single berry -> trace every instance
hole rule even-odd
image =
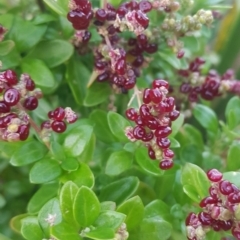
[[[25,81],[25,86],[28,91],[33,91],[35,88],[35,84],[33,80],[29,77],[29,79],[28,77]]]
[[[171,158],[171,160],[174,156],[174,152],[170,149],[163,149],[163,156],[166,158]]]
[[[58,133],[61,133],[65,131],[66,130],[66,126],[65,122],[61,121],[56,121],[56,120],[52,122],[51,126],[52,130]]]
[[[5,113],[11,112],[10,111],[10,106],[3,101],[0,101],[0,114]]]
[[[97,81],[102,82],[103,82],[109,79],[109,72],[108,71],[104,71],[104,72],[99,75],[98,74]]]
[[[155,132],[155,136],[158,138],[164,138],[171,134],[172,130],[171,128],[167,126],[168,127],[166,127],[162,129],[163,128],[158,128]]]
[[[23,141],[27,139],[29,135],[29,126],[25,125],[20,125],[18,129],[17,133],[19,133],[19,137],[21,141]]]
[[[56,108],[53,112],[53,116],[54,120],[61,121],[65,118],[65,112],[64,108],[60,107]]]
[[[95,14],[96,19],[103,22],[106,20],[107,14],[105,10],[103,9],[98,9]]]
[[[149,93],[150,95],[151,101],[156,104],[160,103],[161,102],[163,97],[161,91],[157,88],[153,89],[151,89]]]
[[[84,43],[87,43],[91,38],[91,32],[87,31],[86,30],[82,39],[83,44]]]
[[[203,198],[199,204],[200,207],[203,208],[207,206],[209,204],[217,204],[218,203],[218,199],[217,199],[210,197],[205,197],[204,200]]]
[[[163,87],[167,89],[169,88],[169,83],[166,81],[161,79],[157,79],[155,80],[154,80],[152,84],[153,88],[158,88]]]
[[[151,132],[146,133],[142,138],[141,140],[144,142],[148,142],[152,140],[154,136],[153,132],[149,131]]]
[[[163,149],[169,148],[171,144],[170,140],[167,138],[157,138],[156,142],[159,147]]]
[[[180,113],[179,111],[175,110],[173,110],[173,111],[169,113],[169,117],[171,121],[173,121],[177,119],[179,117]]]
[[[150,109],[149,109],[148,105],[144,104],[142,104],[139,110],[140,115],[142,118],[146,118],[146,119],[150,117],[151,117]]]
[[[151,102],[150,93],[151,89],[147,89],[149,88],[145,89],[144,88],[143,97],[143,101],[145,104],[149,104]]]
[[[144,62],[144,58],[143,55],[139,54],[141,55],[138,55],[134,61],[132,62],[132,66],[136,67],[137,68],[141,66]]]
[[[219,184],[219,188],[220,192],[224,195],[228,195],[233,192],[234,192],[234,190],[231,183],[229,181],[225,180],[221,181]]]
[[[159,167],[163,170],[167,170],[173,167],[173,161],[168,159],[164,160],[162,160],[159,165]]]
[[[138,11],[135,13],[135,17],[137,21],[140,25],[142,25],[143,28],[147,28],[149,23],[149,19],[148,18],[143,12],[139,11]]]
[[[222,230],[227,231],[231,229],[233,225],[233,221],[231,219],[229,220],[223,221],[219,220],[219,225],[221,226]]]
[[[185,221],[186,226],[193,226],[193,227],[198,225],[199,220],[198,219],[197,215],[195,213],[191,212],[187,217]]]
[[[208,171],[207,174],[208,179],[213,182],[218,182],[222,179],[222,175],[223,176],[221,172],[220,172],[216,169],[212,169]]]
[[[7,82],[8,85],[13,85],[17,84],[18,81],[17,76],[15,71],[11,70],[6,70],[3,74],[3,76]]]
[[[10,106],[14,106],[19,102],[20,98],[20,94],[18,90],[14,88],[10,88],[6,90],[4,94],[4,102]]]
[[[128,90],[133,88],[135,86],[136,82],[136,78],[137,77],[133,76],[131,77],[130,77],[126,80],[124,84],[124,88]]]
[[[158,45],[154,43],[151,43],[147,44],[144,48],[144,49],[147,53],[152,54],[156,52],[157,52],[158,49]]]
[[[144,128],[140,126],[136,126],[135,128],[134,126],[133,133],[134,137],[139,140],[143,138],[146,134],[146,132]]]
[[[126,61],[123,59],[119,59],[116,64],[115,67],[115,71],[120,75],[124,75],[125,73],[126,65]]]
[[[209,214],[205,212],[200,212],[198,215],[198,217],[199,221],[203,224],[201,225],[207,226],[212,225],[210,224],[214,221],[213,220]]]
[[[213,186],[210,186],[209,191],[210,196],[214,199],[218,199],[217,189]]]
[[[32,96],[31,96],[27,98],[26,98],[23,104],[24,108],[26,108],[28,110],[35,110],[38,106],[38,99],[36,97]]]
[[[125,113],[126,116],[129,120],[134,121],[137,119],[138,115],[137,111],[133,108],[129,108],[131,109],[127,109]]]
[[[139,5],[139,9],[143,12],[146,13],[150,11],[151,11],[152,7],[152,5],[149,1],[145,0],[141,0],[143,1],[140,1]]]
[[[151,117],[148,117],[145,119],[144,120],[145,125],[151,129],[152,130],[156,130],[158,128],[159,124],[157,120],[153,117],[149,116]]]
[[[137,40],[140,45],[145,46],[148,42],[147,36],[145,34],[141,34],[137,36]]]
[[[51,127],[51,123],[48,119],[47,121],[44,121],[41,125],[41,129],[45,129],[43,128],[47,129],[50,129]]]
[[[54,111],[49,111],[48,114],[48,118],[50,119],[54,119]]]
[[[156,158],[155,153],[151,146],[149,146],[148,149],[148,154],[151,159],[155,160]]]
[[[233,204],[238,203],[240,203],[240,193],[230,193],[228,196],[228,201]]]
[[[189,93],[190,92],[192,88],[190,84],[188,83],[183,83],[180,87],[180,92],[183,93]]]
[[[184,50],[180,50],[179,52],[178,50],[177,57],[177,58],[181,59],[184,55],[185,54]]]

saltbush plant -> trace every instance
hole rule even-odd
[[[210,0],[100,0],[79,0],[9,1],[1,0],[0,5],[0,191],[0,239],[55,240],[167,240],[240,239],[240,184],[239,163],[240,147],[239,139],[240,113],[240,83],[237,79],[237,55],[239,51],[240,3],[236,1]]]

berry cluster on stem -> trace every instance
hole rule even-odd
[[[197,214],[191,212],[186,219],[187,232],[187,236],[189,240],[201,240],[205,239],[205,233],[211,230],[218,231],[227,231],[231,230],[232,235],[237,239],[240,239],[240,217],[239,213],[240,195],[240,189],[236,186],[228,181],[223,179],[222,173],[215,169],[212,169],[207,172],[207,178],[211,181],[211,185],[209,189],[209,196],[202,199],[199,205],[203,210]]]
[[[10,69],[0,73],[0,136],[1,140],[10,142],[15,141],[23,141],[27,139],[29,135],[31,125],[39,135],[43,138],[46,134],[44,134],[44,130],[46,126],[46,122],[43,123],[41,129],[37,126],[28,113],[28,111],[34,111],[38,106],[38,99],[42,98],[42,93],[40,89],[35,87],[35,83],[28,74],[21,74],[19,82],[18,77],[15,71]],[[51,120],[48,121],[50,125],[47,128],[52,130],[59,133],[65,131],[66,127],[64,120],[65,120],[69,123],[74,123],[77,119],[77,115],[69,108],[58,108],[49,115]]]
[[[150,88],[145,89],[142,95],[142,99],[143,103],[139,106],[139,110],[132,108],[126,109],[126,117],[131,121],[135,122],[136,126],[134,127],[126,127],[125,132],[126,136],[132,141],[141,141],[148,149],[148,153],[149,157],[153,160],[160,160],[159,167],[164,170],[170,169],[173,165],[173,161],[174,153],[170,148],[171,142],[167,137],[172,133],[171,125],[172,121],[176,120],[180,113],[175,108],[175,98],[167,96],[168,92],[169,85],[167,81],[160,79],[158,79],[153,81],[151,90]]]

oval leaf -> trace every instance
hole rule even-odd
[[[31,239],[38,240],[42,240],[43,236],[43,232],[39,225],[37,217],[27,217],[22,220],[22,223],[21,232],[24,238],[28,240],[33,240]]]

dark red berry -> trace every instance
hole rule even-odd
[[[169,117],[171,121],[173,121],[177,119],[179,117],[180,113],[179,111],[175,110],[173,110],[173,111],[169,113]]]
[[[144,62],[144,58],[143,55],[138,55],[134,61],[132,62],[132,66],[136,67],[137,68],[141,66]]]
[[[109,21],[114,21],[116,18],[116,14],[115,10],[113,11],[109,11],[107,14],[106,20],[107,19]]]
[[[0,123],[0,127],[3,128],[7,127],[8,125],[11,121],[13,119],[18,117],[17,114],[13,113],[9,113],[9,114],[0,118],[1,119]]]
[[[119,59],[116,63],[115,67],[115,71],[120,75],[124,75],[125,74],[126,66],[126,61],[123,59]]]
[[[143,138],[146,134],[146,132],[144,128],[140,126],[136,126],[135,128],[134,126],[133,133],[134,137],[139,140]]]
[[[49,111],[48,114],[48,118],[50,119],[54,119],[54,111]]]
[[[137,77],[133,76],[131,77],[130,77],[126,80],[124,84],[124,88],[128,90],[133,88],[135,86],[136,82],[136,78]]]
[[[167,138],[157,138],[156,142],[159,147],[163,149],[169,148],[171,144],[170,140]]]
[[[198,218],[200,222],[201,222],[203,226],[207,226],[212,225],[210,224],[214,221],[213,220],[209,214],[205,212],[201,212],[198,214]]]
[[[153,132],[149,131],[151,132],[145,134],[141,140],[145,142],[148,142],[152,140],[154,136]]]
[[[0,101],[0,114],[5,113],[11,112],[10,111],[10,106],[3,101]]]
[[[67,16],[68,20],[72,23],[74,28],[77,30],[83,30],[88,28],[90,21],[90,17],[82,12],[81,11],[77,11],[73,10],[74,11],[70,11]]]
[[[122,6],[118,8],[117,13],[120,18],[122,18],[126,15],[128,11],[127,8],[126,8],[123,6]]]
[[[213,182],[218,182],[222,179],[222,175],[223,176],[221,172],[220,172],[216,169],[212,169],[208,171],[207,174],[208,179]]]
[[[177,58],[181,59],[184,55],[185,54],[184,50],[180,50],[179,52],[178,50],[177,57]]]
[[[233,236],[236,238],[238,239],[236,240],[240,240],[240,229],[237,227],[233,227],[231,231]]]
[[[15,105],[19,102],[20,98],[20,94],[18,90],[13,88],[10,88],[6,90],[4,94],[4,102],[10,106],[14,106]]]
[[[185,93],[189,93],[190,92],[192,88],[190,84],[188,83],[183,83],[180,87],[180,92]]]
[[[136,124],[140,126],[145,126],[145,123],[141,117],[142,116],[138,116],[136,120],[135,121]]]
[[[139,4],[139,8],[142,12],[146,13],[150,11],[151,11],[152,7],[151,3],[150,2],[146,0],[142,0],[142,2],[141,0]]]
[[[148,154],[151,159],[155,160],[156,158],[155,153],[151,146],[149,146],[148,149]]]
[[[144,104],[142,104],[139,110],[140,115],[143,119],[146,118],[146,119],[150,117],[151,117],[150,109],[149,109],[148,105]]]
[[[151,43],[147,44],[144,48],[144,49],[147,53],[152,54],[156,52],[157,52],[158,49],[158,45],[154,43]]]
[[[133,0],[129,2],[128,7],[132,10],[137,10],[139,8],[138,3],[134,0]]]
[[[61,121],[56,121],[56,120],[52,122],[51,126],[52,130],[58,133],[61,133],[65,131],[66,130],[66,126],[65,122]]]
[[[158,128],[159,124],[157,120],[153,117],[149,116],[151,117],[147,117],[147,119],[144,119],[144,121],[145,125],[151,129],[152,130],[154,130]]]
[[[106,20],[107,14],[105,10],[103,9],[98,9],[95,14],[96,19],[103,22]]]
[[[25,81],[25,86],[28,91],[33,91],[35,89],[35,85],[34,81],[30,78],[27,78]]]
[[[220,192],[224,195],[228,195],[233,192],[234,192],[234,190],[231,183],[229,181],[225,180],[221,181],[219,184],[219,188]]]
[[[141,46],[145,46],[148,42],[147,36],[145,34],[141,34],[137,36],[137,40],[138,42]]]
[[[211,228],[212,226],[213,230],[217,232],[221,230],[220,221],[221,220],[213,220],[212,225],[211,223]]]
[[[217,189],[214,187],[212,185],[209,189],[209,193],[212,198],[217,199],[218,199]]]
[[[153,88],[155,89],[151,89],[149,93],[151,100],[153,103],[157,104],[161,102],[163,97],[161,91],[157,88]]]
[[[219,220],[219,224],[222,229],[222,230],[227,231],[231,229],[233,225],[233,221],[230,219],[231,220],[223,221]]]
[[[84,43],[87,43],[91,38],[91,32],[87,31],[86,30],[82,39],[83,44]]]
[[[102,82],[103,82],[109,79],[109,73],[110,72],[106,71],[104,72],[99,75],[98,74],[97,81]]]
[[[138,115],[137,111],[133,108],[129,108],[131,109],[127,109],[125,113],[126,116],[129,120],[134,121],[137,119]]]
[[[151,89],[147,89],[149,88],[145,89],[144,88],[143,97],[143,101],[145,104],[149,104],[151,102],[150,93]]]
[[[53,116],[54,120],[61,121],[63,120],[65,116],[65,112],[64,108],[60,107],[56,108],[53,112]]]
[[[8,85],[13,85],[17,84],[18,81],[16,72],[12,70],[6,70],[3,74],[3,76],[7,82]]]
[[[173,167],[173,161],[168,159],[164,160],[162,160],[159,165],[159,167],[163,170],[167,170]]]
[[[135,45],[137,42],[138,41],[134,38],[129,38],[128,43],[129,46],[135,46]]]
[[[106,62],[100,61],[102,60],[97,60],[95,63],[95,67],[99,70],[104,70],[106,66]]]
[[[188,97],[188,100],[191,102],[197,102],[198,100],[198,95],[196,91],[191,91]]]
[[[143,28],[147,28],[149,23],[149,19],[148,18],[143,12],[139,11],[138,10],[135,14],[135,17],[137,21]]]
[[[91,6],[92,8],[91,2],[88,0],[72,0],[74,1],[76,5],[78,10],[82,11],[83,13],[88,14],[91,10]]]
[[[50,129],[51,127],[51,123],[48,119],[47,121],[44,121],[41,125],[41,129],[45,129],[43,128],[47,129]]]
[[[199,221],[197,215],[195,213],[191,212],[187,217],[185,221],[185,225],[188,226],[193,226],[193,227],[197,226]]]
[[[19,133],[19,137],[21,141],[23,141],[27,139],[29,135],[29,126],[25,125],[20,125],[18,129],[17,133]]]
[[[174,156],[174,152],[170,149],[163,149],[163,152],[164,158],[171,158],[171,160]]]
[[[153,88],[157,88],[164,87],[167,89],[169,88],[169,83],[166,81],[161,79],[157,79],[155,80],[154,80],[152,84]]]
[[[166,127],[162,129],[161,128],[156,130],[155,132],[155,136],[158,138],[164,138],[168,136],[170,133],[171,135],[172,129],[170,127]]]
[[[233,204],[238,203],[240,203],[240,193],[230,193],[228,196],[228,201]]]
[[[218,199],[215,199],[211,197],[205,197],[204,200],[203,198],[199,204],[200,207],[203,208],[207,206],[209,204],[217,204],[218,203]]]
[[[26,98],[23,104],[24,108],[26,108],[28,110],[35,110],[38,106],[38,99],[36,97],[32,96],[31,96],[27,98]]]

